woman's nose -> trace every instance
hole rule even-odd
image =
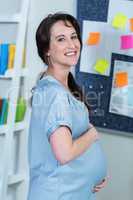
[[[74,48],[75,48],[75,44],[74,44],[73,40],[69,39],[68,42],[68,47],[71,48],[69,47]]]

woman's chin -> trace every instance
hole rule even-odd
[[[74,61],[69,62],[70,67],[71,66],[75,66],[77,64],[78,60],[74,60]]]

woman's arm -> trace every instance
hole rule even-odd
[[[96,130],[92,125],[91,128],[81,136],[75,140],[72,140],[72,138],[70,130],[68,127],[63,126],[59,128],[50,136],[50,143],[52,147],[52,149],[57,160],[62,164],[64,164],[74,159],[86,151],[91,145],[94,142],[98,139],[99,139],[99,136]]]

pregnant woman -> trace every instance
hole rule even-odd
[[[105,186],[106,180],[106,160],[103,152],[101,148],[98,134],[94,126],[89,123],[89,110],[86,102],[84,102],[82,91],[76,83],[70,71],[71,67],[76,65],[80,55],[82,44],[78,22],[73,16],[63,13],[57,13],[47,16],[40,24],[36,33],[36,42],[39,56],[47,66],[47,70],[42,74],[34,89],[32,100],[32,109],[29,136],[29,166],[30,178],[29,185],[28,200],[90,200],[95,199],[95,193]]]

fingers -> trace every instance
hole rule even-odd
[[[92,142],[93,140],[94,142],[99,139],[100,139],[99,135],[96,129],[94,128],[96,127],[93,127],[87,131],[89,132],[89,136],[90,134],[92,138]]]
[[[99,184],[94,187],[93,192],[98,192],[103,188],[106,186],[107,182],[107,179],[109,178],[104,178],[106,179],[102,179],[104,180]]]

